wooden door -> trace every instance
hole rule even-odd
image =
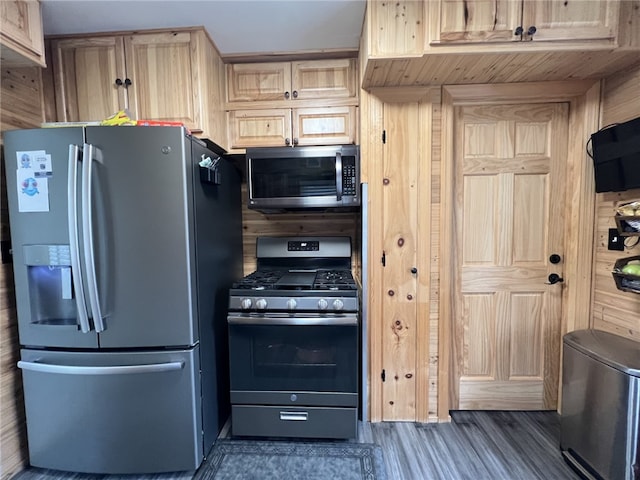
[[[181,122],[193,131],[201,132],[200,89],[194,87],[199,83],[199,68],[192,53],[195,50],[191,32],[165,32],[161,33],[129,35],[125,37],[125,47],[127,66],[127,76],[133,84],[128,88],[129,100],[129,108],[134,118],[141,120],[174,121]]]
[[[454,317],[454,367],[456,375],[453,409],[555,409],[557,404],[561,331],[562,283],[547,284],[550,273],[563,274],[563,263],[550,263],[550,254],[563,255],[565,173],[568,136],[568,109],[566,104],[545,104],[456,107],[455,111],[454,196],[454,282],[455,286]]]
[[[291,64],[287,62],[278,62],[276,63],[262,63],[232,64],[227,66],[227,97],[229,102],[245,101],[284,100],[291,97]]]
[[[618,24],[619,2],[613,0],[579,1],[565,2],[554,0],[524,0],[523,9],[522,26],[527,40],[526,33],[531,26],[535,26],[535,33],[530,38],[534,41],[542,41],[565,40],[569,41],[586,40],[607,40],[615,38]]]
[[[373,321],[382,322],[382,340],[381,351],[383,372],[371,372],[382,377],[382,421],[416,421],[416,406],[418,399],[417,385],[418,347],[417,288],[417,273],[412,270],[417,267],[417,250],[419,241],[425,241],[417,238],[419,216],[418,193],[418,175],[421,152],[419,148],[421,133],[420,110],[418,104],[384,104],[384,117],[386,140],[383,149],[384,168],[382,181],[383,187],[383,207],[380,222],[383,230],[382,305],[380,318],[371,317]],[[379,214],[372,212],[372,218]]]
[[[292,82],[292,99],[335,98],[341,98],[356,97],[357,93],[356,82],[356,64],[355,59],[339,59],[335,60],[322,60],[293,62],[291,66]]]
[[[52,40],[52,64],[56,96],[57,120],[66,122],[89,121],[100,121],[125,108],[125,89],[116,85],[116,79],[126,79],[124,50],[122,37],[113,36],[90,38],[75,38]]]
[[[229,143],[232,148],[240,148],[266,146],[280,146],[291,145],[292,140],[291,123],[291,109],[265,109],[263,110],[237,110],[228,112],[229,137]]]
[[[514,34],[516,27],[521,25],[522,7],[521,1],[507,0],[443,0],[430,2],[431,14],[432,18],[440,20],[439,37],[440,42],[452,43],[489,42],[501,42],[520,41],[521,37]]]
[[[294,145],[314,145],[347,144],[355,143],[356,123],[356,107],[343,106],[345,107],[315,107],[294,109],[292,115]]]

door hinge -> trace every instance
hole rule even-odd
[[[386,253],[384,250],[381,258],[381,262],[384,268],[385,266],[386,268]]]
[[[385,144],[386,144],[386,130],[383,130],[382,135],[382,143]]]
[[[381,378],[384,383],[386,380],[386,373],[384,368],[381,373]]]

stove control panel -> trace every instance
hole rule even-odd
[[[319,251],[319,241],[288,241],[287,247],[288,251]]]
[[[306,296],[286,297],[282,296],[278,297],[250,297],[231,295],[229,302],[229,310],[249,312],[254,311],[262,312],[275,311],[286,311],[290,312],[294,311],[325,312],[356,312],[359,310],[358,299],[356,296],[348,297],[333,298],[329,296]]]

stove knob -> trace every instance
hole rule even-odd
[[[336,310],[342,310],[344,306],[343,300],[337,299],[333,301],[333,309]]]
[[[241,301],[241,306],[242,310],[247,310],[251,308],[252,304],[253,304],[251,299],[249,298],[243,298]]]
[[[297,306],[297,304],[296,300],[292,298],[293,299],[289,299],[286,304],[288,309],[291,310],[295,310]]]
[[[318,302],[318,308],[321,310],[326,310],[328,307],[328,303],[325,299],[321,298]]]
[[[267,306],[267,301],[263,298],[261,298],[256,301],[256,308],[259,310],[265,310]]]

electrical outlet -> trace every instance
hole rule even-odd
[[[618,230],[614,228],[610,228],[608,238],[608,250],[624,251],[624,238],[619,234]]]

